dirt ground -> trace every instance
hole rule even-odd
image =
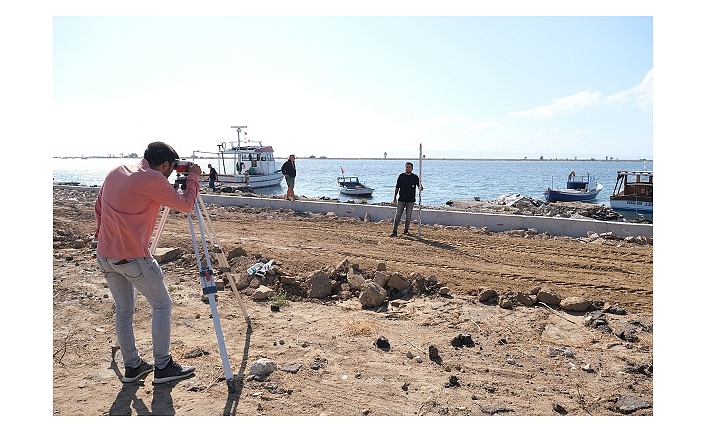
[[[423,226],[420,240],[416,223],[411,230],[416,235],[390,238],[391,221],[371,222],[304,212],[209,206],[207,211],[237,285],[231,286],[225,273],[218,271],[217,311],[228,359],[223,359],[209,302],[204,298],[186,214],[170,213],[158,244],[162,248],[177,248],[177,256],[161,264],[174,303],[171,351],[176,361],[198,367],[193,378],[155,386],[150,375],[142,382],[124,385],[120,380],[124,369],[119,351],[114,356],[113,302],[105,281],[96,266],[92,244],[95,193],[55,189],[53,207],[53,416],[154,415],[215,416],[653,416],[653,245],[609,238],[596,241],[543,234],[491,233],[479,227]],[[369,281],[378,272],[412,281],[413,288],[402,291],[390,289],[388,299],[376,307],[363,307],[351,284],[335,270],[340,264]],[[138,345],[145,360],[151,360],[150,308],[140,295],[134,320]],[[325,298],[307,298],[309,279],[319,269],[329,275],[334,292]],[[590,301],[587,310],[573,311],[538,300],[543,293],[565,300],[574,297]],[[246,271],[253,263],[274,259],[274,265],[265,277],[249,276]],[[260,359],[277,365],[271,374],[251,374]],[[256,300],[259,285],[272,288],[273,296]],[[225,361],[230,365],[232,380],[226,382]],[[250,316],[247,323],[238,298]]]

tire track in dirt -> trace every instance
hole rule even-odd
[[[625,294],[629,295],[627,302],[644,302],[645,295],[649,295],[651,304],[652,274],[652,248],[642,247],[645,252],[627,251],[629,246],[617,248],[611,245],[588,245],[572,239],[555,239],[518,238],[494,234],[489,235],[462,229],[449,230],[436,227],[426,227],[421,241],[413,237],[387,238],[388,224],[366,223],[347,220],[303,220],[305,229],[316,243],[319,256],[323,253],[341,260],[356,258],[373,268],[377,261],[385,261],[389,270],[403,272],[418,272],[427,275],[432,267],[437,271],[435,275],[451,287],[467,292],[472,292],[482,286],[504,290],[525,291],[532,285],[554,289],[564,296],[583,296],[595,293],[598,297],[593,299],[618,302],[615,297],[617,292],[621,302],[626,302]],[[338,223],[356,223],[356,235],[338,235]],[[346,252],[346,244],[369,244],[370,248],[359,254]],[[437,257],[427,265],[415,256],[432,251]],[[646,287],[633,284],[632,275]],[[302,220],[292,220],[284,224],[301,224]],[[333,262],[320,262],[325,265],[336,265],[339,260]],[[425,250],[415,254],[415,246]],[[444,270],[439,274],[439,266]]]

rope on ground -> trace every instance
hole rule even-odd
[[[404,340],[406,341],[411,345],[417,349],[421,352],[425,352],[424,350],[420,348],[415,345],[410,341],[407,339]]]
[[[553,309],[546,304],[542,302],[537,302],[540,304],[544,306],[551,311],[560,317],[564,319],[573,324],[576,324],[576,322],[574,322],[563,316]]]

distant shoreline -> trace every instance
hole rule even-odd
[[[550,162],[559,161],[563,162],[566,161],[579,162],[583,161],[592,162],[653,162],[653,159],[613,159],[577,158],[573,159],[569,158],[458,158],[436,157],[426,157],[422,160],[439,160],[462,161],[541,161]],[[417,160],[417,158],[399,157],[300,157],[298,159],[319,160]],[[120,157],[98,156],[53,156],[54,159],[141,159],[141,157]],[[214,157],[186,157],[183,159],[206,159],[211,160],[219,157]],[[286,157],[275,157],[275,159],[286,160]]]

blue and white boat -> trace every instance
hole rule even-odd
[[[547,202],[562,202],[585,201],[594,200],[603,189],[603,185],[599,183],[589,174],[582,176],[578,176],[572,171],[569,175],[566,185],[566,188],[560,189],[549,188],[544,191],[543,194]]]
[[[374,189],[360,182],[357,176],[342,176],[337,178],[338,186],[339,184],[340,193],[351,196],[370,196],[374,193]]]

